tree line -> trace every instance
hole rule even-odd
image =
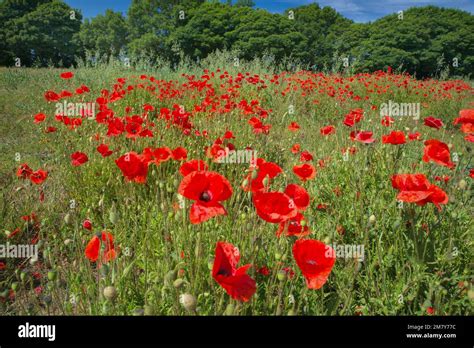
[[[0,4],[0,65],[11,66],[73,66],[79,57],[85,58],[88,51],[122,58],[143,55],[175,63],[185,58],[197,61],[217,50],[231,50],[237,53],[239,59],[251,59],[257,57],[269,57],[277,62],[288,59],[306,68],[320,71],[338,65],[358,71],[373,71],[392,67],[423,77],[436,75],[443,69],[452,75],[467,76],[474,71],[474,15],[464,11],[431,6],[415,7],[383,17],[371,23],[356,23],[340,14],[332,7],[321,7],[315,3],[288,9],[284,13],[274,14],[262,9],[255,9],[252,0],[217,1],[193,0],[133,0],[126,15],[110,10],[93,18],[84,20],[80,10],[72,8],[61,0],[2,0]]]

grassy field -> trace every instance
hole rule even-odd
[[[191,66],[177,69],[136,70],[115,66],[75,69],[73,78],[60,78],[63,69],[0,69],[0,178],[2,197],[0,203],[0,243],[39,245],[38,259],[0,258],[0,302],[1,314],[160,315],[472,315],[473,292],[472,263],[472,143],[454,122],[461,110],[473,108],[472,88],[467,81],[419,81],[404,75],[381,73],[350,75],[298,72],[276,73],[256,62],[237,67],[211,58],[207,71]],[[332,246],[338,255],[327,279],[316,289],[308,288],[300,263],[295,262],[294,245],[309,238]],[[397,201],[398,190],[392,186],[392,175],[421,173],[450,198],[437,207],[431,202],[422,205]],[[180,195],[191,174],[183,177],[179,167],[191,159],[199,159],[220,176],[211,178],[206,192],[201,179],[191,185],[198,193],[201,208],[191,208],[194,201]],[[263,165],[249,171],[249,161],[216,162],[216,155],[226,147],[231,150],[253,149],[258,157],[281,167],[279,175],[259,178]],[[220,180],[228,181],[233,193],[219,202],[227,211],[200,223],[191,223],[190,210],[203,208],[224,185]],[[298,210],[305,218],[294,221],[295,209],[282,213],[278,201],[289,197],[282,193],[289,184],[299,184],[310,196],[309,206]],[[392,116],[394,123],[384,127],[380,108],[387,103],[420,103],[420,118]],[[55,118],[57,103],[94,103],[96,119],[72,115],[68,120]],[[436,139],[448,145],[452,166],[422,160],[426,140]],[[217,242],[232,243],[240,252],[238,267],[251,264],[246,277],[225,263],[233,256],[215,258]],[[46,180],[36,185],[27,173],[23,179],[16,175],[21,164],[48,172]],[[127,167],[130,157],[140,165],[145,157],[146,183],[135,167],[126,174],[116,162],[121,157]],[[382,136],[396,130],[405,133],[407,143],[394,145],[382,142]],[[315,177],[302,181],[293,168],[305,163],[316,171]],[[188,158],[159,158],[155,150],[164,151],[185,148]],[[355,130],[372,131],[373,143],[359,142]],[[424,119],[432,115],[444,123],[439,129],[424,125]],[[77,152],[86,153],[88,160],[80,165],[73,165],[71,155]],[[342,123],[357,114],[360,107],[364,116],[352,128]],[[306,233],[286,233],[276,236],[280,223]],[[326,263],[327,255],[314,262],[303,257],[303,268]],[[98,260],[91,261],[90,251],[95,241],[100,245]],[[105,143],[113,153],[104,158],[96,149]],[[331,125],[335,127],[334,134],[323,135],[320,128]],[[60,98],[44,93],[49,90],[59,94],[65,90],[73,92]],[[245,190],[241,187],[256,181],[262,189]],[[82,124],[74,127],[67,122],[82,118]],[[113,249],[106,237],[105,230],[113,235]],[[256,212],[256,196],[265,201]],[[410,140],[407,135],[420,132],[418,140]],[[83,85],[91,91],[75,91]],[[91,223],[90,229],[84,227],[85,219]],[[223,267],[213,265],[221,259]]]

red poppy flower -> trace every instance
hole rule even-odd
[[[29,167],[27,163],[25,163],[21,165],[20,166],[18,169],[16,174],[18,178],[25,179],[29,178],[33,172],[33,170]]]
[[[214,263],[212,271],[212,276],[224,289],[232,298],[240,301],[247,302],[253,295],[256,291],[256,282],[246,273],[251,266],[250,264],[237,268],[237,265],[240,259],[239,249],[230,243],[224,242],[218,242],[216,246]]]
[[[39,113],[34,116],[34,123],[37,124],[42,122],[46,119],[46,115],[43,113]]]
[[[63,72],[65,73],[61,73],[60,76],[63,79],[69,79],[73,77],[75,75],[71,72]]]
[[[32,172],[30,176],[30,181],[33,183],[38,185],[45,181],[48,175],[48,172],[41,169],[37,169],[39,170]]]
[[[326,135],[334,134],[335,132],[335,127],[331,125],[329,125],[321,128],[320,131],[321,135],[328,136]]]
[[[203,160],[199,160],[193,159],[182,164],[180,168],[179,167],[179,172],[184,176],[186,176],[192,172],[197,171],[207,171],[208,169],[208,165]]]
[[[73,153],[71,156],[71,162],[73,166],[79,166],[87,162],[88,160],[88,156],[84,153],[78,151],[78,152]]]
[[[375,140],[376,139],[372,138],[373,132],[369,131],[352,131],[350,134],[350,136],[351,140],[356,141],[367,144],[375,142]]]
[[[172,158],[172,154],[171,150],[167,147],[160,147],[162,148],[158,148],[153,151],[154,162],[158,165],[163,162],[165,162]]]
[[[388,127],[395,122],[393,118],[389,116],[384,116],[381,121],[381,124],[386,127]]]
[[[173,150],[171,155],[174,161],[175,160],[186,160],[187,158],[187,152],[185,148],[183,147],[178,147]]]
[[[416,140],[420,140],[421,134],[418,132],[414,132],[416,133],[409,133],[408,137],[410,141]]]
[[[291,122],[291,123],[288,127],[289,130],[293,132],[295,132],[299,130],[300,128],[299,124],[296,122]]]
[[[464,139],[469,142],[474,142],[474,134],[471,134],[467,135]]]
[[[97,147],[97,151],[103,156],[101,157],[107,157],[109,156],[114,152],[109,149],[108,145],[104,144],[102,144]]]
[[[325,284],[334,265],[336,258],[334,250],[332,248],[317,240],[307,239],[301,239],[296,241],[293,247],[293,255],[297,264],[306,280],[307,287],[310,289],[319,289]]]
[[[276,234],[279,238],[283,232],[287,236],[292,236],[301,237],[306,236],[311,233],[309,226],[305,223],[301,223],[306,220],[303,215],[298,212],[296,216],[286,221],[280,223],[279,227]]]
[[[443,126],[443,123],[441,119],[439,119],[435,118],[431,116],[424,119],[424,125],[425,125],[432,128],[439,129]]]
[[[258,216],[264,220],[271,223],[280,223],[295,217],[297,213],[297,207],[295,203],[287,194],[280,192],[254,192],[252,199]]]
[[[461,110],[459,113],[459,117],[454,120],[454,124],[461,124],[461,131],[468,134],[470,133],[474,133],[474,109],[464,109],[466,110]]]
[[[307,209],[310,203],[310,198],[308,192],[302,187],[296,184],[289,184],[286,188],[284,192],[287,196],[291,198],[295,204],[297,209],[300,211]]]
[[[119,158],[115,162],[122,172],[122,173],[128,181],[132,181],[138,183],[145,183],[147,178],[148,168],[147,162],[145,161],[144,156],[138,154],[134,152],[129,152]]]
[[[400,191],[396,198],[400,201],[411,203],[415,203],[418,205],[423,206],[427,203],[432,202],[440,211],[441,209],[440,204],[446,204],[448,201],[448,195],[439,187],[430,183],[427,179],[424,174],[396,174],[391,177],[392,187]]]
[[[390,134],[382,136],[382,143],[387,144],[397,145],[401,144],[405,144],[406,142],[405,134],[401,131],[392,131]]]
[[[454,164],[451,159],[449,148],[446,144],[436,139],[426,140],[425,143],[424,154],[422,158],[424,162],[432,161],[440,165],[445,166],[449,168],[453,168]]]
[[[301,146],[300,148],[300,144],[294,144],[291,149],[291,151],[293,154],[297,154],[300,150]]]
[[[261,158],[256,159],[256,166],[251,164],[251,173],[247,175],[246,180],[248,181],[248,185],[247,185],[242,188],[246,191],[250,191],[254,192],[266,190],[270,184],[270,180],[274,178],[284,171],[274,162],[268,162]],[[264,182],[265,180],[268,181],[265,186]]]
[[[343,122],[343,124],[349,127],[353,127],[354,125],[362,120],[364,111],[362,109],[358,108],[358,109],[351,110],[348,114],[345,115],[345,119]]]
[[[53,91],[48,90],[48,91],[45,92],[44,96],[47,101],[54,102],[60,100],[61,97],[56,93]]]
[[[257,273],[260,274],[264,276],[266,276],[270,275],[270,270],[267,266],[263,266],[257,269]],[[0,269],[1,271],[1,267]]]
[[[90,220],[86,219],[87,220],[84,220],[82,225],[84,226],[82,227],[88,230],[92,230],[92,224]]]
[[[306,163],[301,165],[296,165],[293,167],[293,171],[302,181],[306,181],[312,179],[316,176],[316,170],[314,166]]]
[[[52,133],[57,131],[57,128],[52,126],[48,126],[45,130],[46,133]]]
[[[93,236],[91,240],[88,243],[85,250],[85,255],[91,262],[95,262],[99,259],[101,247],[101,243],[104,243],[104,247],[101,259],[102,262],[108,262],[111,260],[115,259],[117,253],[114,247],[113,235],[109,232],[103,231]]]
[[[220,202],[229,199],[232,194],[232,187],[226,178],[216,172],[202,171],[194,171],[183,178],[178,188],[179,194],[191,200],[195,201],[192,205],[190,211],[190,219],[191,223],[195,224],[204,222],[217,215],[227,215],[227,212]]]
[[[301,151],[300,157],[300,161],[305,162],[313,160],[313,157],[311,153],[307,151],[303,151],[302,153]]]

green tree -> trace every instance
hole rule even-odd
[[[44,3],[38,6],[32,11],[27,13],[21,17],[17,17],[10,22],[5,32],[8,49],[12,52],[14,56],[20,58],[23,65],[30,65],[35,61],[40,62],[43,66],[50,62],[57,65],[61,64],[68,66],[72,64],[80,46],[76,36],[80,28],[82,16],[79,10],[74,10],[63,2],[56,0],[55,1]]]
[[[300,51],[294,54],[301,58],[303,62],[314,66],[319,69],[328,64],[333,56],[340,36],[351,26],[352,21],[344,17],[330,7],[321,8],[318,4],[310,4],[310,5],[298,7],[287,11],[288,16],[292,10],[294,18],[292,22],[294,25],[293,29],[301,34],[305,37],[305,45],[300,47]]]
[[[363,71],[370,71],[385,69],[389,66],[396,68],[400,66],[405,70],[420,77],[431,76],[436,73],[440,59],[444,59],[445,63],[450,65],[452,74],[462,75],[473,74],[474,67],[474,16],[466,12],[453,9],[448,9],[431,6],[411,8],[405,11],[402,17],[397,14],[386,16],[374,22],[360,26],[353,26],[345,32],[341,40],[344,44],[338,46],[348,54],[357,57]],[[456,58],[458,62],[458,67],[453,66]],[[366,34],[361,35],[362,27]]]
[[[51,2],[53,0],[5,0],[0,3],[0,65],[12,65],[14,62],[14,58],[18,57],[18,56],[7,43],[7,33],[15,32],[14,21],[35,10],[39,5]]]
[[[86,19],[82,25],[79,35],[83,48],[89,50],[97,50],[102,53],[113,54],[117,55],[127,45],[128,29],[125,17],[119,12],[115,12],[109,9],[105,11],[105,15],[98,15],[90,20]]]

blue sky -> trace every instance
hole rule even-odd
[[[329,6],[334,8],[346,17],[358,22],[365,22],[372,21],[388,14],[400,11],[413,6],[418,6],[435,5],[443,7],[462,9],[474,14],[474,0],[318,0],[319,6]],[[130,5],[131,0],[65,0],[71,7],[81,9],[84,17],[89,18],[105,12],[108,8],[125,13]],[[309,4],[316,1],[311,0],[254,0],[257,7],[266,9],[271,12],[282,12],[288,8]]]

